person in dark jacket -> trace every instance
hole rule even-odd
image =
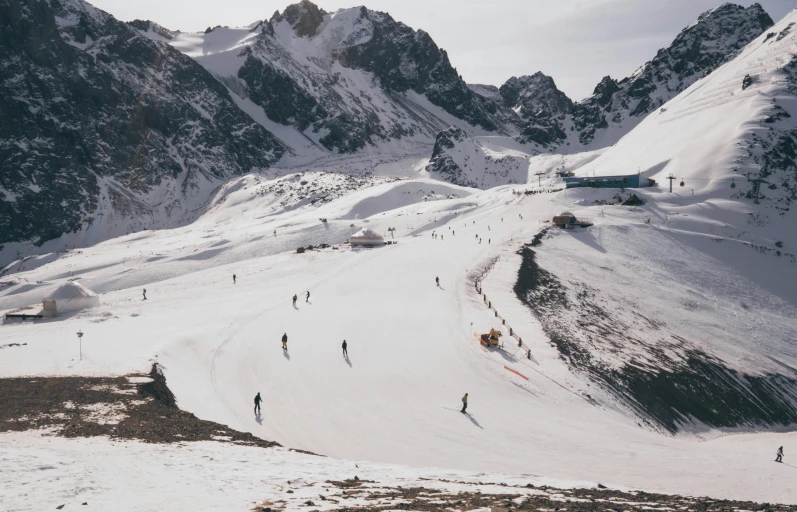
[[[309,303],[310,292],[308,290],[306,293],[306,302]]]
[[[146,294],[146,290],[144,287],[143,292],[143,300],[147,300]]]
[[[343,356],[346,357],[348,357],[347,347],[347,343],[346,340],[343,340],[342,347]]]
[[[463,405],[461,411],[463,413],[465,413],[468,405],[468,393],[467,393],[463,396],[462,401]]]
[[[439,277],[436,277],[435,280],[436,280],[436,284],[439,288],[440,285],[440,282]]]
[[[254,411],[256,415],[259,415],[261,411],[261,407],[260,404],[262,400],[259,392],[258,392],[254,399]]]
[[[235,285],[237,281],[237,277],[234,273],[233,276],[233,281]]]
[[[294,296],[292,298],[292,303],[295,308],[296,306],[297,298],[298,298],[296,294],[294,294]]]
[[[781,462],[782,463],[783,452],[783,448],[782,446],[778,448],[775,461],[777,462]]]
[[[282,346],[283,350],[287,350],[287,342],[288,340],[287,333],[284,333],[282,337]]]

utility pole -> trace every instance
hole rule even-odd
[[[544,173],[540,171],[534,174],[538,177],[538,187],[541,188],[541,175]]]
[[[668,179],[670,183],[669,186],[669,192],[672,193],[672,185],[673,181],[678,179],[671,174],[665,179]]]
[[[84,333],[83,332],[79,330],[77,333],[77,334],[79,341],[79,360],[82,360],[82,338]]]

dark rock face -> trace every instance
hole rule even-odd
[[[0,5],[0,118],[14,121],[0,123],[0,243],[29,240],[38,243],[84,228],[103,215],[136,216],[145,213],[181,211],[199,184],[270,166],[282,154],[282,146],[274,137],[237,108],[225,87],[194,61],[170,47],[140,36],[132,27],[78,0],[4,0]],[[147,196],[158,188],[166,193]]]
[[[414,30],[404,24],[394,21],[388,14],[361,8],[361,17],[372,25],[371,39],[364,43],[340,48],[336,55],[343,65],[371,72],[378,78],[382,87],[390,92],[404,92],[411,90],[425,95],[434,104],[441,107],[449,113],[474,125],[493,131],[501,131],[502,125],[512,119],[508,112],[500,112],[495,103],[471,91],[451,64],[445,50],[438,48],[428,33]]]
[[[292,25],[298,37],[310,37],[316,35],[316,31],[323,21],[326,12],[308,0],[302,0],[300,3],[289,5],[281,15],[277,11],[272,17],[270,21],[273,23],[285,20]]]
[[[465,186],[473,186],[473,184],[467,183],[463,183],[460,178],[462,174],[462,170],[447,152],[446,150],[455,148],[458,143],[462,142],[467,138],[467,134],[461,129],[455,127],[451,127],[441,132],[440,132],[436,138],[432,156],[427,167],[428,171],[437,173],[447,181],[455,184],[459,184]]]
[[[696,22],[686,28],[677,36],[669,47],[659,50],[656,56],[640,68],[633,76],[617,81],[607,76],[596,86],[592,96],[569,107],[551,80],[539,73],[524,79],[511,79],[501,89],[503,98],[513,106],[522,106],[521,112],[541,112],[535,115],[520,114],[528,121],[519,138],[522,142],[536,143],[546,148],[559,147],[565,142],[577,147],[591,145],[595,148],[609,146],[634,127],[646,116],[701,78],[732,58],[741,49],[773,25],[773,21],[758,3],[746,8],[727,3],[701,15]],[[562,136],[564,124],[572,124],[572,130],[566,138]],[[518,98],[532,99],[527,109]]]

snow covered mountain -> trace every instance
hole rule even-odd
[[[515,110],[526,122],[519,140],[558,151],[573,152],[612,146],[651,112],[667,102],[700,78],[708,74],[735,55],[738,51],[771,26],[774,22],[758,3],[746,8],[733,4],[727,3],[706,12],[679,34],[669,46],[658,51],[655,57],[643,65],[631,76],[618,81],[608,76],[603,78],[590,97],[578,102],[572,102],[557,89],[552,79],[541,73],[511,79],[501,86],[500,93],[505,105]]]
[[[194,61],[170,47],[140,36],[134,28],[79,0],[58,0],[32,3],[22,0],[9,0],[0,4],[2,79],[0,89],[0,163],[0,242],[29,241],[38,244],[71,232],[84,232],[82,243],[90,243],[168,219],[174,222],[206,200],[208,191],[227,178],[272,165],[283,154],[283,145],[236,106],[226,88]]]
[[[530,76],[512,77],[498,89],[490,86],[472,85],[472,90],[485,97],[500,102],[518,116],[521,132],[515,139],[527,146],[521,150],[530,155],[544,152],[569,154],[603,149],[614,144],[656,109],[733,57],[739,50],[774,24],[758,3],[747,8],[727,3],[702,15],[682,31],[667,48],[660,49],[656,56],[637,70],[633,76],[617,81],[607,76],[595,87],[593,95],[576,103],[557,88],[553,79],[540,71]],[[515,184],[528,181],[528,176],[507,171],[506,166],[514,168],[515,164],[502,161],[496,170],[489,164],[484,179],[472,178],[481,173],[482,163],[493,161],[490,150],[485,152],[479,136],[453,136],[447,131],[439,135],[427,170],[454,183],[472,186],[494,186],[498,184]]]
[[[426,32],[413,30],[384,13],[358,7],[327,13],[308,0],[303,0],[275,14],[268,20],[243,28],[218,27],[206,33],[177,35],[170,43],[203,65],[254,109],[261,109],[270,122],[290,127],[325,150],[348,153],[389,141],[429,143],[438,132],[454,123],[472,133],[497,132],[516,132],[514,116],[509,111],[471,91],[450,63],[446,52],[438,47]]]

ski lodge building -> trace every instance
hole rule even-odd
[[[583,177],[562,177],[565,183],[567,188],[589,187],[594,188],[634,188],[651,187],[656,185],[656,180],[641,177],[640,174],[631,174],[629,175],[603,176]]]

